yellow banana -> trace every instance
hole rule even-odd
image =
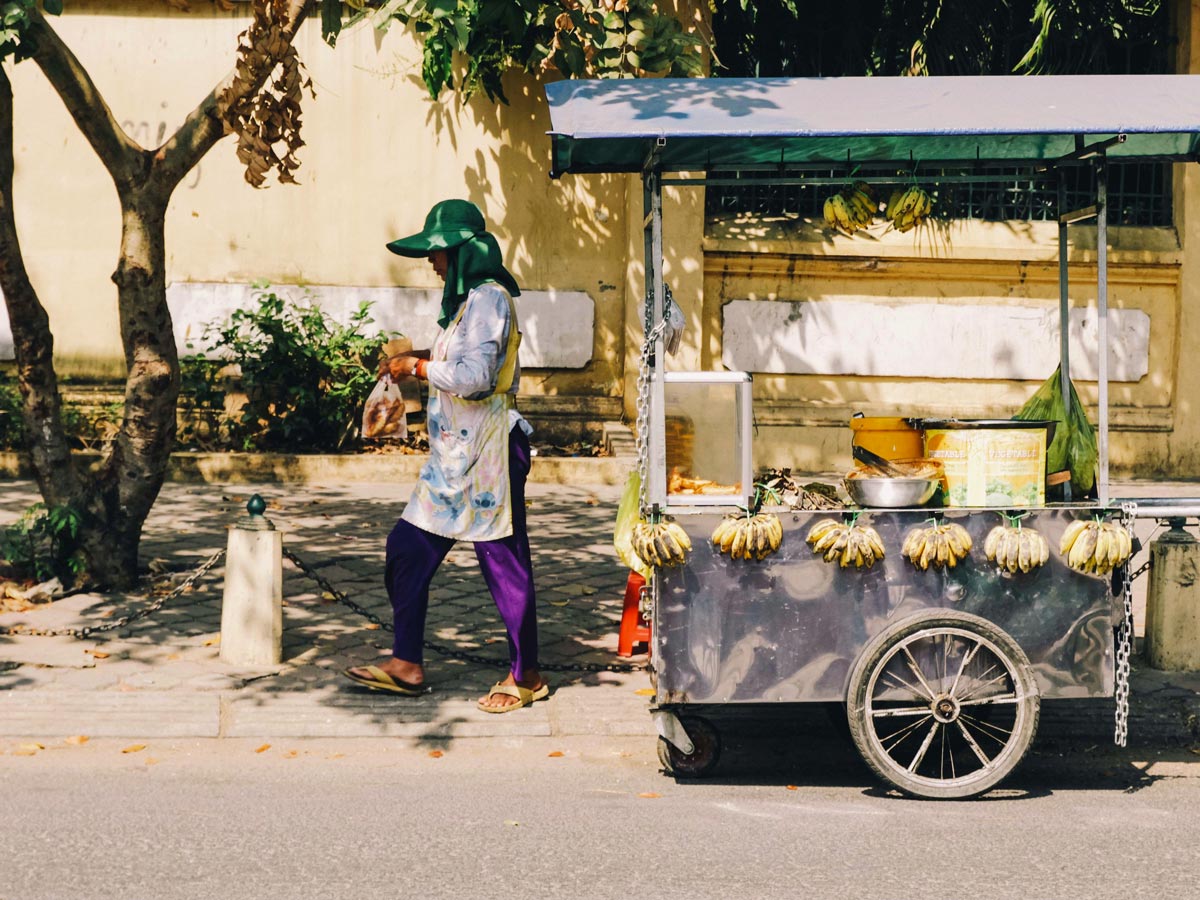
[[[1067,556],[1074,542],[1078,537],[1087,527],[1089,523],[1085,520],[1075,520],[1067,527],[1062,536],[1060,543],[1060,553]]]
[[[984,550],[986,558],[990,561],[996,561],[998,547],[1006,531],[1005,525],[998,525],[989,532],[985,540]]]
[[[808,534],[806,540],[810,545],[815,544],[820,537],[828,532],[841,526],[841,523],[833,519],[822,519],[813,525]]]

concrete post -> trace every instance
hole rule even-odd
[[[276,665],[281,661],[282,645],[282,536],[262,514],[266,503],[256,493],[247,505],[249,515],[229,528],[221,625],[220,660],[230,665],[256,667]]]
[[[1183,520],[1171,520],[1169,529],[1150,544],[1151,561],[1146,604],[1145,647],[1149,664],[1155,669],[1179,671],[1200,671],[1200,583],[1200,545],[1183,527]]]

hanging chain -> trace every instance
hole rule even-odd
[[[1116,665],[1114,693],[1115,699],[1115,717],[1114,742],[1118,747],[1127,746],[1129,703],[1129,684],[1131,669],[1130,661],[1134,629],[1132,595],[1132,580],[1130,561],[1126,560],[1122,567],[1122,586],[1123,618],[1117,630]],[[1132,532],[1136,511],[1136,504],[1123,503],[1121,507],[1121,524]]]
[[[304,574],[316,583],[322,590],[336,601],[385,631],[394,632],[393,626],[375,614],[350,599],[310,565],[285,548],[282,555],[291,562]],[[597,664],[576,663],[572,664],[540,664],[538,668],[542,671],[612,672],[625,673],[645,670],[648,666],[636,664]],[[426,639],[423,643],[424,648],[443,656],[478,665],[490,667],[507,667],[511,665],[510,660],[486,657],[439,645]]]
[[[182,582],[168,593],[160,597],[143,609],[102,625],[85,626],[80,628],[48,629],[39,629],[20,626],[9,628],[0,628],[0,636],[67,636],[78,639],[86,639],[92,635],[123,628],[132,623],[150,616],[159,610],[169,601],[175,598],[194,585],[196,581],[208,572],[225,554],[226,550],[222,549],[213,554]]]
[[[637,412],[635,442],[637,461],[637,470],[640,482],[639,499],[639,511],[644,517],[647,505],[646,499],[649,464],[649,421],[651,360],[654,354],[655,343],[665,330],[666,320],[664,319],[655,326],[650,326],[650,315],[648,311],[644,329],[646,337],[643,343],[637,379]]]

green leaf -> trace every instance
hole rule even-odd
[[[63,10],[63,4],[62,0],[44,0],[44,9],[46,13],[57,16],[62,14]]]

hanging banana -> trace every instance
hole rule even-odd
[[[1132,537],[1127,528],[1120,524],[1106,521],[1076,520],[1067,527],[1060,542],[1060,552],[1070,567],[1078,571],[1091,574],[1106,574],[1129,559],[1132,554]]]
[[[761,561],[778,550],[781,545],[783,534],[782,523],[774,513],[758,513],[750,516],[741,513],[725,517],[713,532],[711,540],[718,552],[729,555],[732,559],[753,560]]]
[[[872,224],[880,208],[872,188],[866,182],[858,181],[843,188],[826,200],[823,206],[823,217],[827,226],[851,236],[856,232]]]
[[[642,561],[657,568],[672,567],[684,563],[692,547],[690,538],[677,522],[660,522],[653,524],[639,522],[634,525],[630,541],[632,549]]]
[[[858,568],[869,568],[885,557],[885,548],[877,531],[872,527],[842,522],[829,518],[820,520],[813,525],[806,538],[814,553],[830,563],[837,562],[843,569],[852,565]]]
[[[1002,570],[1013,574],[1030,572],[1046,563],[1049,556],[1049,545],[1044,536],[1033,529],[1007,525],[998,525],[986,537],[984,546],[985,556]]]
[[[927,219],[933,206],[933,200],[930,194],[915,184],[906,189],[893,191],[885,208],[885,215],[892,227],[901,232],[906,232],[919,225]]]
[[[924,571],[930,568],[954,568],[957,564],[968,556],[973,545],[970,535],[962,526],[952,522],[941,523],[912,529],[905,538],[901,552],[916,567]]]

